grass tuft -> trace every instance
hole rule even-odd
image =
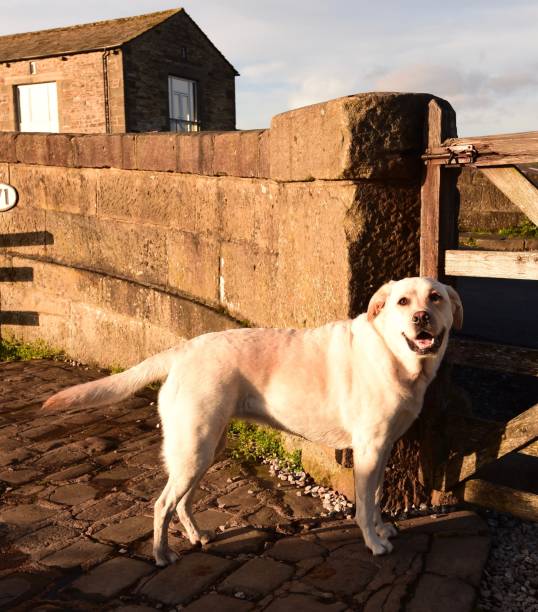
[[[63,351],[53,348],[45,342],[41,340],[37,340],[32,342],[25,342],[12,338],[2,338],[0,341],[0,362],[40,359],[50,359],[61,360],[65,359],[65,354]]]
[[[529,220],[526,220],[519,225],[514,227],[506,228],[499,230],[498,234],[507,238],[515,237],[526,238],[538,238],[538,226],[533,223]]]
[[[279,459],[284,466],[293,471],[297,471],[302,469],[301,460],[301,452],[297,450],[292,453],[287,452],[283,447],[280,433],[269,428],[241,421],[231,421],[229,428],[229,435],[233,442],[231,453],[232,457],[241,461],[254,462],[266,459]]]

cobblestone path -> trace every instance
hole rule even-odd
[[[191,611],[337,612],[342,610],[437,612],[471,612],[490,543],[486,525],[476,514],[464,511],[434,518],[426,517],[401,522],[393,554],[374,558],[363,544],[357,527],[351,522],[322,519],[320,499],[299,495],[296,488],[271,478],[263,467],[249,468],[226,459],[216,463],[203,480],[196,497],[197,518],[202,527],[217,529],[217,539],[202,549],[192,547],[182,535],[180,525],[172,524],[171,543],[181,560],[164,569],[157,569],[151,559],[152,506],[165,481],[159,458],[160,432],[154,392],[148,391],[122,403],[99,409],[78,409],[59,414],[40,411],[41,401],[61,388],[101,376],[101,372],[52,361],[0,363],[0,609],[41,611],[64,610],[111,610],[132,611],[185,609]]]

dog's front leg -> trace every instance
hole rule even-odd
[[[353,445],[356,507],[356,520],[361,530],[366,545],[375,555],[379,555],[391,552],[393,548],[387,537],[380,537],[376,531],[374,521],[376,517],[375,496],[380,470],[384,463],[385,449],[383,444],[364,440]]]
[[[375,497],[374,518],[375,529],[380,538],[388,538],[396,536],[398,532],[395,526],[389,522],[384,522],[381,514],[380,505],[382,498],[385,471],[392,448],[393,444],[389,444],[384,451],[383,459],[380,463],[376,481],[377,481]]]

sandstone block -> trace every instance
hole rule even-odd
[[[9,163],[16,162],[16,144],[17,132],[0,132],[0,161]]]
[[[136,165],[139,170],[166,171],[176,171],[177,167],[177,145],[179,141],[176,134],[165,133],[143,134],[136,136]]]
[[[118,270],[122,270],[122,276],[136,280],[143,278],[145,282],[164,285],[167,277],[166,250],[165,236],[156,227],[118,221],[112,224],[109,220],[57,212],[53,212],[47,215],[47,229],[54,237],[54,244],[48,247],[48,255],[60,263],[79,265],[93,270],[115,274]]]
[[[283,190],[279,184],[272,181],[267,181],[227,178],[221,178],[218,183],[218,196],[219,214],[221,221],[219,234],[224,240],[234,242],[248,242],[265,250],[276,251],[278,247],[280,212],[280,207],[283,202]]]
[[[179,141],[178,142],[179,149],[178,156],[178,172],[182,173],[197,174],[202,174],[201,169],[200,135],[195,133],[191,134],[182,134],[178,136]]]
[[[168,285],[178,290],[213,303],[218,300],[219,274],[219,261],[220,249],[218,244],[213,239],[186,232],[174,232],[170,231],[167,235],[168,267]]]
[[[98,492],[95,488],[85,484],[73,484],[69,485],[66,485],[55,490],[49,497],[50,501],[57,503],[69,505],[77,505],[95,498]]]
[[[221,304],[233,315],[240,319],[246,319],[256,326],[273,326],[278,319],[276,313],[279,297],[275,284],[266,280],[277,278],[279,260],[278,255],[261,251],[248,244],[227,243],[222,243],[220,266],[220,286],[219,290]],[[249,283],[244,282],[248,277]]]
[[[426,560],[426,571],[439,575],[458,578],[477,587],[480,583],[482,572],[488,556],[490,544],[490,536],[462,536],[460,537],[447,537],[435,538]]]
[[[216,133],[214,140],[214,150],[212,174],[219,176],[224,175],[238,177],[260,177],[264,176],[261,169],[265,161],[261,158],[266,151],[262,151],[261,139],[266,130],[252,130],[248,131],[237,131]]]
[[[122,135],[102,134],[87,134],[85,135],[77,135],[72,138],[74,153],[75,164],[77,167],[90,168],[105,168],[110,167],[119,168],[123,168],[123,142],[124,140]]]
[[[15,145],[17,161],[24,164],[32,164],[49,165],[49,152],[47,139],[48,135],[46,134],[18,133],[16,138]]]
[[[47,138],[48,154],[48,164],[53,166],[64,167],[70,167],[74,165],[74,155],[72,143],[72,136],[67,134],[49,134]]]
[[[122,168],[130,170],[136,169],[136,134],[121,134],[122,148]]]
[[[434,609],[438,612],[453,612],[456,610],[472,610],[476,597],[476,593],[472,586],[456,578],[449,579],[427,573],[424,573],[420,578],[413,597],[407,604],[406,609],[410,612],[429,612]]]
[[[423,128],[428,102],[434,97],[428,94],[366,93],[341,98],[290,111],[273,117],[271,125],[270,146],[271,178],[282,181],[302,181],[315,179],[328,179],[419,178],[421,169],[417,153],[423,149]],[[455,126],[455,116],[450,106],[444,101],[437,99],[451,114],[451,119]]]
[[[32,469],[18,469],[16,470],[7,470],[0,472],[0,480],[8,483],[12,485],[18,485],[23,484],[34,480],[41,473]]]
[[[132,585],[144,576],[152,572],[154,568],[149,564],[145,562],[124,557],[116,557],[94,568],[87,573],[76,580],[71,584],[73,588],[87,595],[101,599],[107,599],[115,596],[128,587]]]
[[[218,590],[225,593],[234,595],[237,592],[242,592],[251,597],[258,597],[263,596],[276,589],[285,581],[290,578],[294,571],[292,567],[277,562],[270,559],[260,558],[254,558],[246,563],[241,567],[229,576],[219,585]]]
[[[267,553],[271,557],[278,560],[295,563],[304,559],[321,556],[326,552],[324,548],[317,543],[297,537],[285,538],[278,541],[275,544]]]
[[[93,170],[24,165],[19,164],[13,166],[11,172],[11,179],[19,191],[21,199],[31,202],[31,206],[36,208],[76,213],[88,216],[95,214],[97,197],[97,173]]]
[[[56,511],[49,508],[44,508],[35,504],[20,504],[16,506],[5,506],[0,512],[0,520],[10,525],[25,526],[44,521],[56,514]]]
[[[195,552],[182,557],[179,561],[159,572],[142,586],[140,592],[149,598],[168,605],[176,605],[187,601],[204,591],[218,580],[222,574],[228,571],[234,566],[234,562],[204,553]]]
[[[51,567],[58,567],[66,569],[80,566],[87,567],[99,562],[106,558],[113,551],[112,547],[99,543],[88,540],[80,540],[40,560],[42,564]]]
[[[54,236],[45,228],[45,211],[33,207],[25,198],[21,198],[17,207],[0,215],[0,249],[12,251],[16,250],[20,255],[45,256],[45,247],[53,242]]]
[[[96,538],[121,544],[128,544],[144,537],[152,533],[153,527],[153,522],[151,518],[144,516],[134,516],[125,519],[118,523],[109,526],[101,530],[95,534]]]

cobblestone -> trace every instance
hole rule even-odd
[[[214,611],[323,612],[396,610],[471,612],[489,544],[488,526],[473,512],[461,511],[435,518],[425,517],[400,522],[393,554],[374,558],[361,541],[360,531],[351,520],[327,519],[321,498],[296,495],[296,488],[271,477],[269,466],[243,466],[227,458],[218,461],[203,478],[194,497],[196,519],[203,529],[217,529],[216,539],[201,550],[188,542],[176,521],[171,525],[169,541],[180,560],[164,569],[155,568],[152,558],[152,507],[166,480],[159,458],[160,430],[156,429],[155,397],[148,391],[119,405],[44,414],[39,402],[52,391],[100,376],[104,373],[57,362],[38,361],[0,364],[0,590],[0,608],[19,610],[116,610],[126,612],[185,609],[191,612]]]

